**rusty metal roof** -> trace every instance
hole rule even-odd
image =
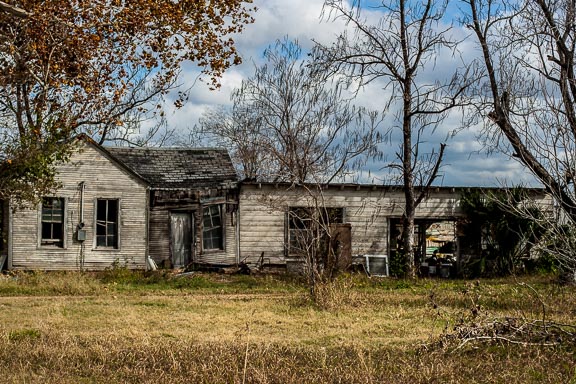
[[[153,189],[178,189],[207,188],[231,186],[238,182],[238,176],[228,153],[225,149],[207,148],[151,148],[105,147],[107,151],[119,161],[147,181]]]

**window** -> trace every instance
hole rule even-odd
[[[206,250],[223,249],[223,229],[222,210],[221,205],[211,205],[203,207],[203,233],[202,231],[203,249]]]
[[[339,207],[337,208],[327,208],[323,209],[323,214],[325,218],[323,223],[330,224],[340,224],[344,223],[344,208]]]
[[[310,244],[312,237],[312,214],[311,209],[303,207],[295,207],[289,209],[288,216],[288,245],[289,247],[288,254],[304,254],[305,252],[306,244]]]
[[[42,203],[41,230],[41,244],[62,247],[64,246],[64,198],[43,198]]]
[[[119,201],[114,199],[98,199],[96,206],[96,246],[99,247],[118,248],[118,233],[119,211]]]
[[[291,207],[288,211],[288,255],[299,255],[306,254],[306,249],[312,242],[315,230],[324,231],[326,227],[332,224],[340,223],[344,222],[344,208],[334,208],[330,207],[324,208],[319,208],[319,212],[315,213],[313,209],[308,207]]]

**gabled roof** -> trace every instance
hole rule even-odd
[[[228,153],[225,149],[205,148],[139,148],[117,147],[105,147],[107,151],[118,160],[148,182],[153,189],[184,189],[226,186],[238,182],[238,177]]]
[[[90,146],[99,152],[109,160],[115,164],[121,169],[136,179],[140,183],[148,186],[149,182],[136,172],[118,159],[113,155],[104,147],[97,143],[90,137],[83,133],[76,136],[72,139]]]

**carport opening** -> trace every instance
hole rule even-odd
[[[415,219],[415,232],[414,236],[415,244],[415,261],[417,269],[421,276],[431,276],[448,277],[456,275],[457,259],[457,221],[448,219]],[[399,218],[390,220],[390,252],[391,260],[398,260],[399,256],[403,253],[402,232],[402,219]]]

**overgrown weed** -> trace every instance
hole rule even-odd
[[[195,343],[174,339],[150,342],[134,341],[129,343],[112,335],[105,336],[99,339],[85,339],[48,335],[37,342],[17,341],[22,348],[15,348],[15,344],[0,343],[0,357],[3,361],[3,382],[57,382],[61,383],[92,382],[155,383],[159,382],[182,383],[243,383],[332,383],[336,382],[357,383],[483,383],[487,382],[526,383],[548,383],[567,382],[574,377],[574,362],[571,352],[559,350],[550,355],[533,349],[499,349],[490,353],[486,350],[473,350],[457,356],[447,356],[437,353],[413,354],[410,349],[383,347],[355,344],[331,347],[287,345],[270,343],[251,345],[247,356],[245,343]]]
[[[6,296],[23,295],[94,295],[103,293],[102,285],[96,280],[91,275],[79,272],[54,272],[32,271],[21,271],[17,272],[12,272],[0,276],[0,295]]]
[[[546,302],[545,298],[550,299],[545,290],[538,290],[526,282],[520,282],[506,286],[484,285],[479,281],[467,283],[461,293],[457,304],[447,308],[446,301],[441,305],[438,292],[432,290],[429,295],[430,305],[438,319],[445,323],[445,333],[424,348],[427,349],[439,349],[451,352],[455,352],[465,348],[478,348],[477,344],[504,346],[541,347],[560,347],[576,350],[576,324],[571,317],[561,317],[569,314],[574,301],[570,303]],[[571,323],[563,323],[566,318]]]
[[[7,339],[12,342],[19,342],[27,340],[35,340],[40,338],[41,334],[40,330],[36,329],[32,329],[26,328],[28,329],[21,329],[10,331],[7,335]]]
[[[172,270],[145,271],[139,270],[132,270],[122,267],[115,267],[99,272],[12,271],[5,274],[0,274],[0,296],[83,296],[98,295],[112,292],[145,294],[163,291],[202,291],[208,293],[240,293],[291,292],[303,289],[293,278],[282,276],[258,276],[228,275],[209,273],[180,274]]]
[[[321,305],[310,302],[305,289],[292,280],[275,277],[204,274],[178,275],[171,271],[144,272],[108,271],[98,273],[20,273],[2,278],[0,288],[17,297],[1,297],[0,358],[3,362],[2,382],[39,382],[212,383],[216,382],[245,383],[371,383],[425,383],[436,382],[463,383],[496,382],[516,383],[567,382],[575,375],[574,348],[567,344],[552,346],[469,342],[453,353],[463,339],[458,339],[448,348],[416,347],[441,335],[443,327],[452,334],[456,324],[483,324],[494,319],[526,317],[541,321],[543,300],[547,319],[554,322],[574,322],[576,303],[575,287],[558,288],[542,278],[520,278],[518,282],[528,284],[538,292],[505,279],[470,281],[425,279],[403,280],[344,275],[321,289]],[[507,328],[493,328],[493,332],[505,332],[518,324],[509,323]],[[94,294],[89,298],[69,298],[73,295]]]

